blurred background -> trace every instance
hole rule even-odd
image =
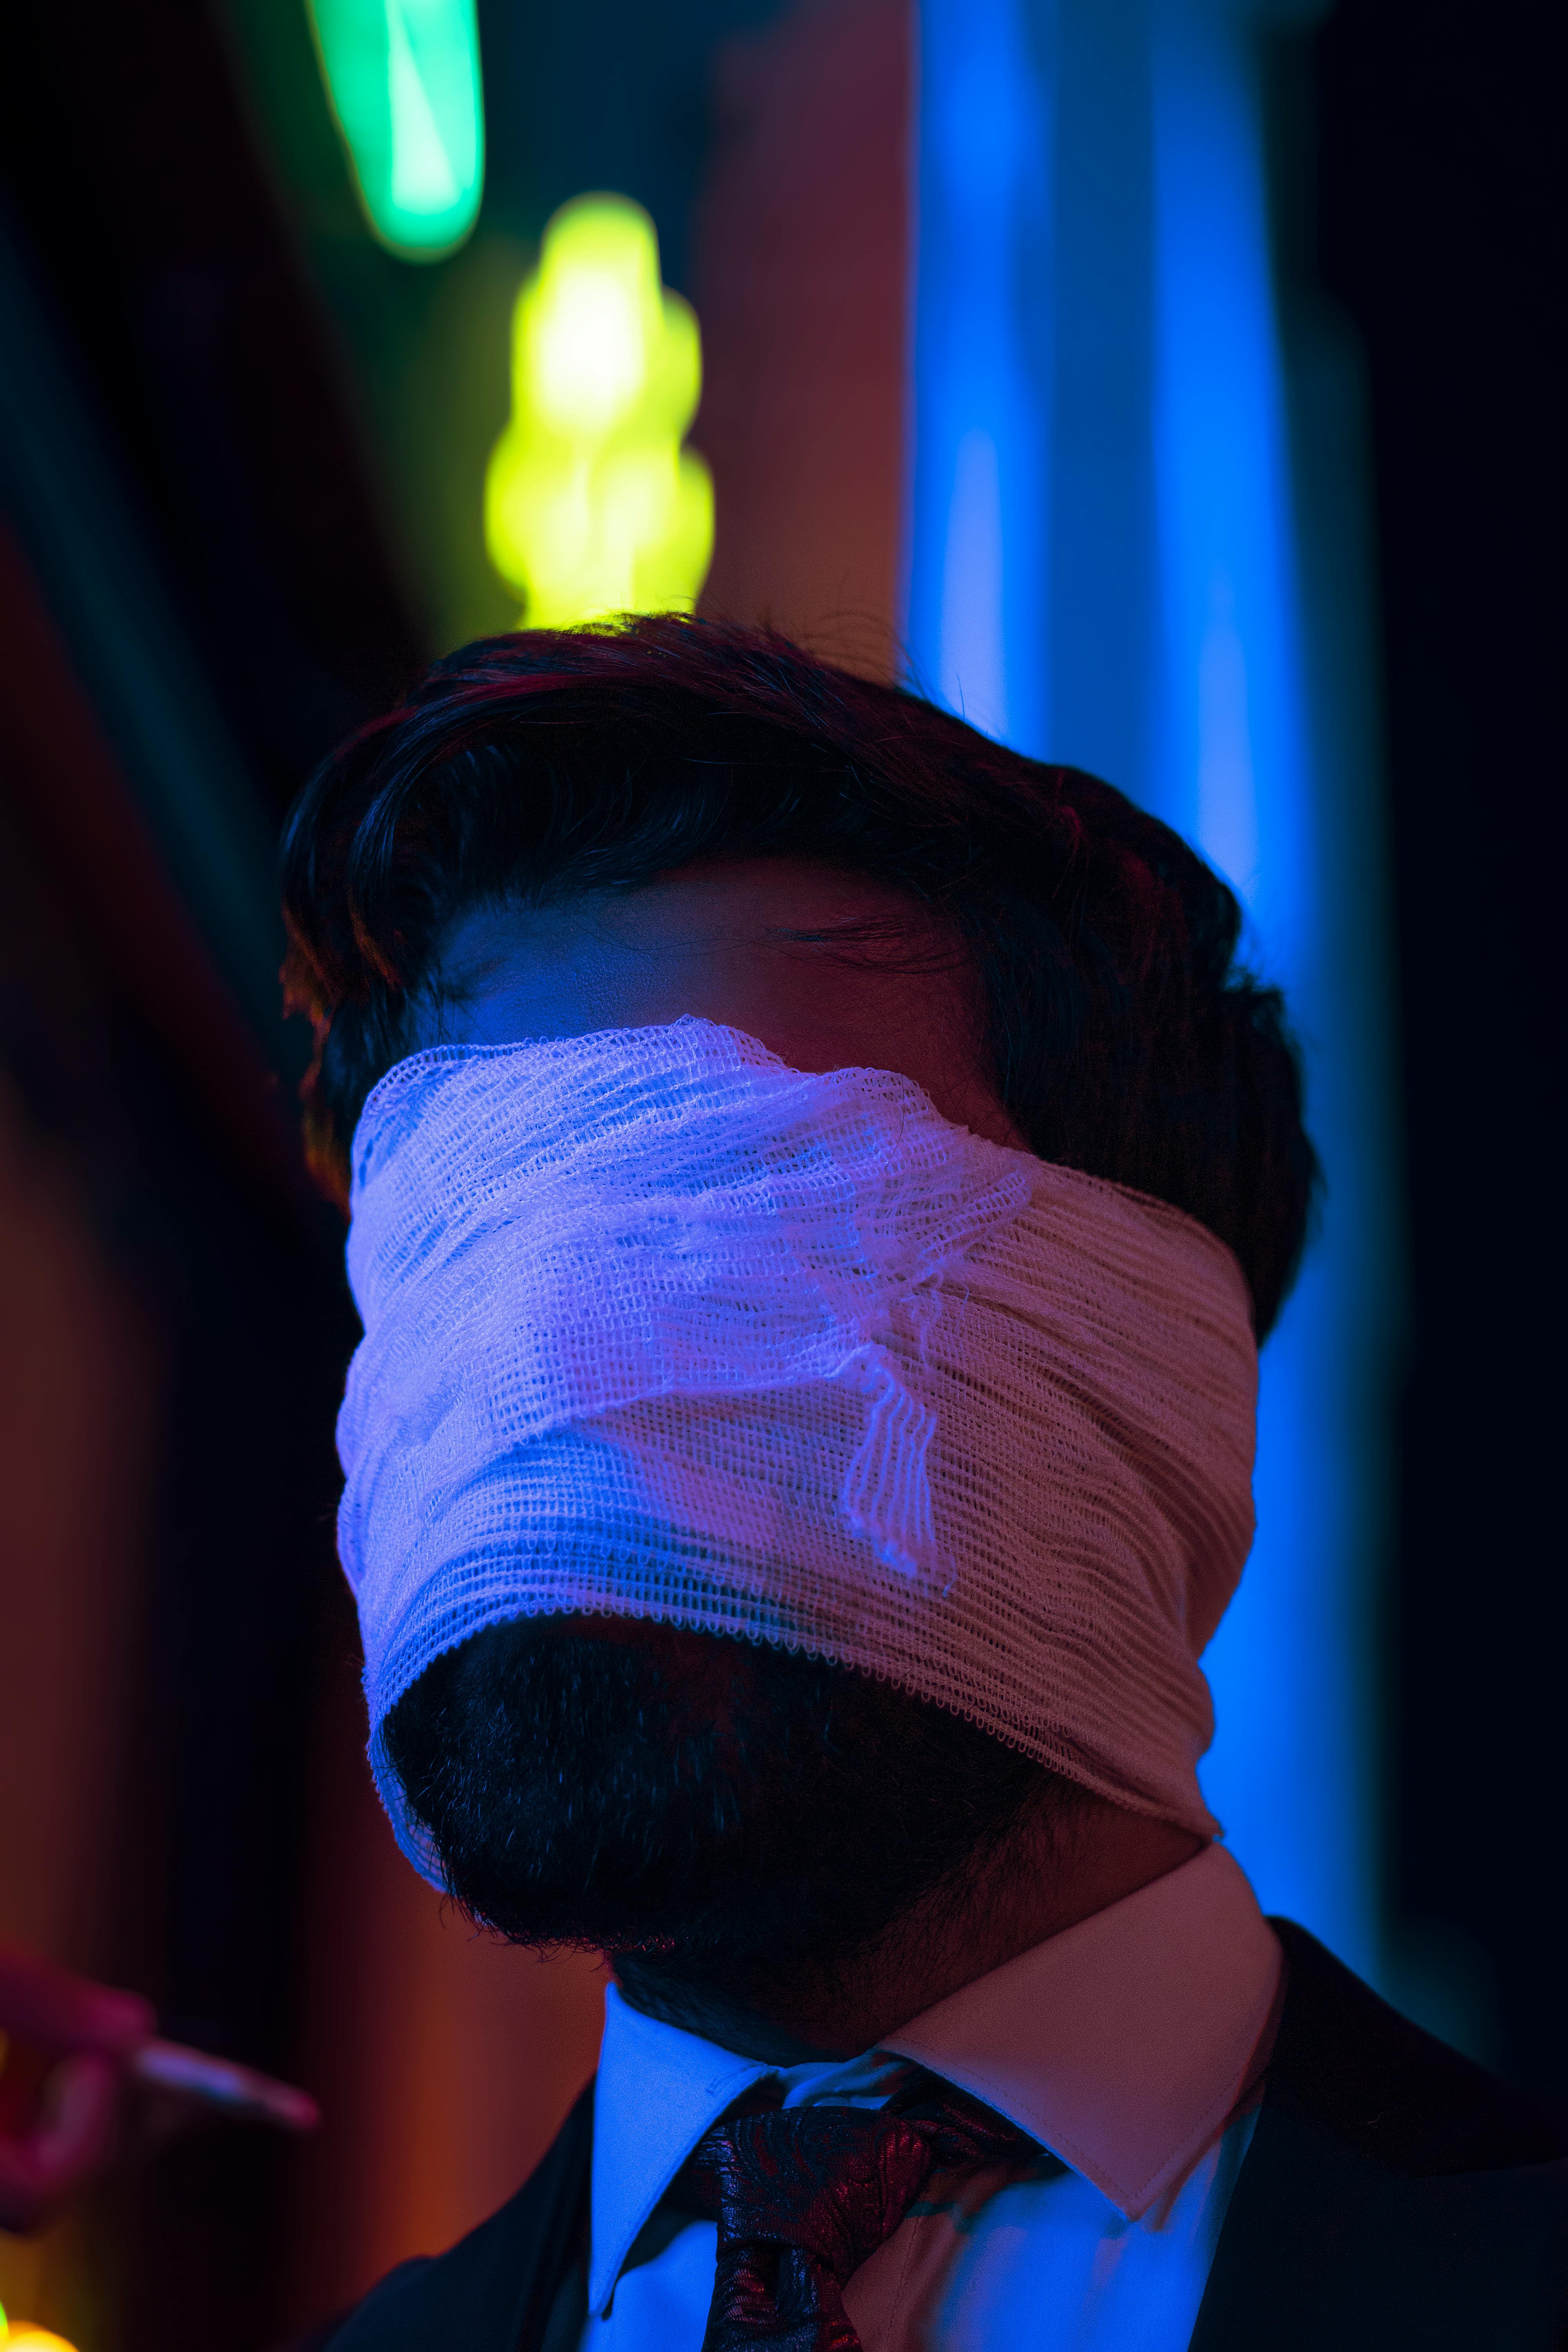
[[[1210,1659],[1220,1726],[1205,1786],[1267,1906],[1302,1919],[1409,2012],[1512,2077],[1568,2095],[1560,1785],[1567,1623],[1548,1416],[1560,1251],[1542,1238],[1562,888],[1546,835],[1560,799],[1561,540],[1548,522],[1562,428],[1563,140],[1546,0],[716,0],[657,10],[623,0],[57,0],[8,24],[0,124],[0,1937],[154,1998],[165,2032],[309,2084],[327,2119],[307,2147],[238,2129],[175,2147],[33,2240],[0,2238],[0,2300],[93,2352],[250,2352],[348,2302],[395,2259],[449,2242],[516,2186],[593,2068],[602,1983],[583,1961],[539,1962],[480,1942],[400,1864],[364,1772],[354,1623],[334,1562],[332,1416],[354,1330],[336,1223],[303,1178],[291,1110],[306,1045],[279,1020],[273,846],[281,813],[319,756],[455,644],[518,624],[672,604],[776,625],[851,667],[907,677],[1024,750],[1101,772],[1194,837],[1244,896],[1254,961],[1291,992],[1330,1185],[1317,1250],[1264,1365],[1258,1553]]]

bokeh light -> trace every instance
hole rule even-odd
[[[473,227],[482,193],[484,161],[482,89],[475,0],[308,0],[323,77],[367,218],[377,238],[405,259],[438,260],[463,242]]]
[[[525,601],[524,620],[532,626],[564,625],[617,612],[691,609],[707,574],[714,542],[712,479],[701,457],[680,446],[701,393],[700,340],[691,306],[661,284],[657,236],[648,215],[625,198],[595,194],[577,199],[558,212],[546,229],[538,267],[520,291],[512,322],[512,413],[489,460],[485,490],[485,539],[494,567]]]
[[[0,2352],[76,2352],[76,2347],[65,2338],[48,2330],[23,2322],[9,2324],[4,2308],[0,2305]]]

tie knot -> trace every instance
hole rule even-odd
[[[827,2267],[841,2282],[898,2227],[932,2168],[936,2126],[931,2122],[857,2108],[811,2105],[742,2115],[711,2129],[696,2150],[696,2168],[713,2198],[721,2242],[795,2247]]]
[[[707,2340],[709,2347],[764,2343],[847,2350],[858,2342],[843,2312],[841,2289],[855,2271],[896,2231],[934,2169],[1016,2159],[1035,2152],[1035,2143],[1010,2126],[940,2100],[896,2112],[826,2105],[743,2112],[711,2128],[695,2150],[691,2168],[719,2224],[719,2281]]]

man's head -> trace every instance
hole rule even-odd
[[[1274,1320],[1301,1248],[1314,1172],[1280,1002],[1232,968],[1240,919],[1232,895],[1173,834],[1101,782],[1019,759],[914,698],[834,673],[756,634],[664,618],[610,632],[499,639],[443,663],[411,704],[347,746],[301,799],[286,847],[291,994],[318,1024],[307,1111],[317,1169],[342,1193],[353,1125],[370,1088],[394,1062],[425,1045],[641,1028],[695,1013],[752,1034],[796,1069],[890,1068],[916,1080],[949,1120],[1171,1202],[1226,1243],[1245,1273],[1259,1339]],[[820,1662],[675,1630],[535,1620],[493,1628],[430,1666],[388,1722],[389,1752],[462,1900],[511,1934],[641,1950],[742,1989],[773,1968],[862,1948],[925,1890],[953,1876],[1024,1810],[1072,1811],[1055,1777],[939,1708]]]

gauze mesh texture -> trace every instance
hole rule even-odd
[[[375,1779],[405,1851],[438,1884],[439,1867],[383,1752],[384,1717],[431,1661],[489,1623],[540,1613],[580,1611],[647,1618],[790,1646],[866,1671],[954,1711],[1076,1780],[1138,1810],[1210,1832],[1194,1771],[1213,1726],[1198,1658],[1236,1586],[1251,1538],[1257,1360],[1245,1281],[1230,1252],[1188,1217],[1147,1197],[982,1139],[944,1119],[911,1080],[872,1069],[799,1074],[741,1032],[690,1017],[667,1025],[500,1046],[440,1046],[401,1062],[369,1097],[354,1138],[349,1275],[364,1325],[340,1418],[342,1559],[360,1609]]]

